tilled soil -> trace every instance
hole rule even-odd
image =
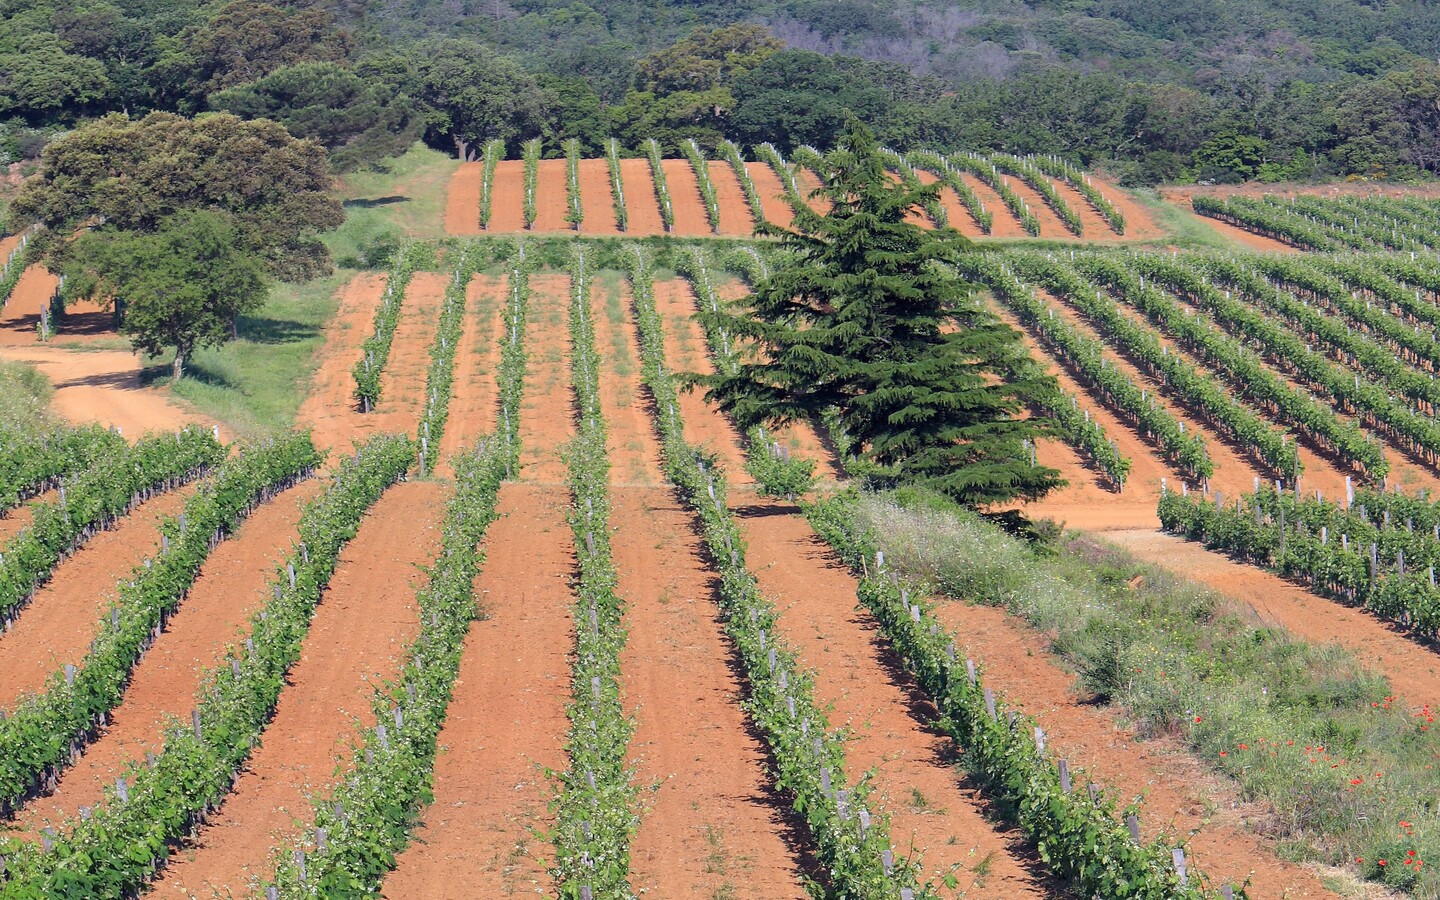
[[[361,272],[339,289],[339,310],[327,325],[325,338],[311,386],[297,413],[297,423],[312,430],[316,446],[323,450],[348,450],[352,442],[361,436],[352,369],[361,357],[360,345],[371,334],[374,318],[383,296],[388,277],[380,274]]]
[[[510,286],[507,278],[476,274],[467,287],[467,307],[461,339],[457,348],[447,423],[440,449],[440,474],[450,476],[455,454],[474,445],[480,436],[494,431],[498,412],[497,369],[500,356],[500,341],[505,337],[503,312],[508,301]]]
[[[112,712],[109,723],[72,768],[64,771],[55,794],[32,801],[15,820],[16,829],[34,836],[42,827],[57,826],[84,806],[95,806],[102,798],[102,789],[148,752],[159,752],[167,719],[186,721],[204,672],[219,666],[238,643],[249,617],[271,597],[270,586],[299,533],[295,530],[305,503],[320,493],[324,483],[316,478],[295,487],[256,510],[242,526],[210,555],[185,599],[156,642],[136,666],[120,705]]]
[[[481,233],[479,222],[479,212],[483,182],[484,163],[479,162],[461,163],[458,166],[448,185],[445,215],[445,230],[448,235],[472,235]]]
[[[607,159],[582,159],[579,164],[579,174],[583,216],[580,231],[588,235],[617,235],[621,233],[618,227]]]
[[[128,580],[130,573],[159,552],[161,539],[159,527],[164,518],[177,516],[196,489],[192,484],[148,500],[109,530],[101,532],[71,557],[61,561],[51,578],[18,617],[10,631],[0,635],[0,709],[14,709],[22,695],[42,690],[48,678],[67,664],[81,664],[103,616],[119,597],[118,579]]]
[[[751,208],[735,171],[729,163],[721,160],[713,160],[708,163],[708,172],[716,193],[720,214],[719,234],[723,236],[748,237],[753,235],[755,225]]]
[[[414,591],[424,581],[421,567],[432,563],[439,548],[445,491],[435,483],[411,482],[391,487],[366,517],[357,536],[342,552],[338,568],[320,603],[272,720],[216,816],[171,861],[155,888],[159,895],[209,897],[215,892],[252,893],[255,880],[272,874],[274,849],[287,847],[312,818],[310,798],[329,789],[350,760],[350,743],[358,724],[374,722],[370,706],[376,690],[399,674],[403,650],[420,630]]]

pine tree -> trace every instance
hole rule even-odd
[[[852,119],[835,152],[828,154],[820,192],[833,204],[828,214],[797,217],[798,231],[772,229],[796,258],[778,269],[732,314],[720,313],[725,328],[750,340],[753,352],[735,374],[698,377],[708,394],[744,428],[757,424],[779,426],[802,419],[817,424],[830,409],[854,451],[892,482],[925,485],[970,505],[1037,498],[1063,483],[1056,470],[1032,464],[1027,442],[1048,431],[1043,420],[1021,418],[1029,401],[1054,385],[1047,381],[1004,383],[1005,360],[1019,350],[1020,335],[988,311],[952,267],[953,262],[973,246],[954,229],[925,230],[907,219],[937,187],[912,191],[888,177],[875,138],[865,126]]]

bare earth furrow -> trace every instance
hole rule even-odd
[[[492,233],[511,233],[525,230],[524,211],[524,160],[502,160],[497,163],[493,176],[491,195],[491,216],[488,231]]]
[[[297,415],[298,424],[313,431],[316,447],[322,450],[349,449],[352,440],[361,438],[361,417],[354,398],[356,387],[352,369],[361,356],[360,345],[370,333],[376,311],[381,301],[387,280],[384,274],[360,273],[345,284],[338,293],[338,310],[327,326],[324,347],[319,351],[318,364],[309,389]]]
[[[209,897],[214,893],[251,894],[253,881],[273,871],[272,853],[298,833],[299,823],[311,819],[310,797],[324,792],[350,758],[349,743],[358,722],[371,720],[370,705],[377,687],[398,675],[403,651],[419,630],[414,592],[422,576],[419,567],[429,564],[437,554],[445,491],[434,483],[402,483],[389,489],[366,516],[355,539],[343,550],[336,572],[317,609],[274,716],[217,815],[173,858],[156,889],[161,896]]]
[[[498,412],[498,394],[496,386],[496,370],[500,355],[500,343],[504,330],[503,312],[511,285],[507,279],[477,273],[467,286],[467,314],[457,351],[447,425],[441,444],[441,474],[447,476],[451,473],[450,463],[463,448],[474,444],[478,437],[493,430]]]
[[[686,159],[671,159],[661,161],[673,207],[675,223],[674,234],[678,236],[709,236],[712,232],[693,168]]]
[[[641,158],[619,160],[625,196],[628,222],[627,234],[634,236],[655,236],[665,232],[648,160]]]
[[[711,181],[714,186],[720,213],[719,235],[733,237],[749,237],[753,235],[755,225],[751,208],[735,171],[729,163],[721,160],[710,160],[707,167]]]
[[[235,534],[219,545],[206,561],[184,603],[169,620],[165,630],[136,667],[121,704],[110,716],[110,723],[70,769],[65,770],[54,794],[31,802],[16,819],[17,829],[32,834],[75,815],[81,807],[98,805],[103,788],[149,752],[160,753],[167,719],[185,720],[192,708],[203,672],[223,663],[227,648],[237,644],[250,615],[268,599],[275,572],[298,537],[296,528],[304,503],[316,495],[324,484],[317,479],[300,484],[256,509]]]

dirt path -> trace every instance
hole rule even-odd
[[[1162,478],[1176,485],[1184,478],[1108,407],[1092,398],[1058,361],[1043,348],[1012,314],[997,304],[991,308],[1005,321],[1021,333],[1031,357],[1041,364],[1057,381],[1062,390],[1078,397],[1082,405],[1116,443],[1120,452],[1131,460],[1132,467],[1123,493],[1115,493],[1101,474],[1086,466],[1076,451],[1058,439],[1047,439],[1039,442],[1036,455],[1041,463],[1059,468],[1070,485],[1038,501],[1021,507],[1029,516],[1053,519],[1077,528],[1156,527],[1159,523],[1156,507]]]
[[[574,433],[572,421],[573,406],[569,375],[569,344],[568,313],[570,281],[567,275],[550,274],[531,276],[531,290],[524,341],[527,353],[527,361],[520,427],[529,436],[521,442],[521,479],[542,484],[565,484],[568,468],[554,449],[570,439]]]
[[[493,175],[491,199],[491,216],[488,233],[508,233],[524,231],[524,160],[499,160]]]
[[[208,897],[214,892],[250,893],[253,880],[271,874],[273,848],[286,846],[302,822],[311,820],[310,795],[322,792],[335,780],[337,767],[348,765],[356,723],[373,721],[370,704],[377,687],[398,675],[401,655],[420,628],[413,591],[423,577],[418,567],[430,564],[438,551],[444,502],[443,489],[435,483],[411,482],[391,487],[366,517],[357,536],[342,552],[337,570],[319,606],[273,718],[216,817],[175,856],[156,887],[158,895]]]
[[[732,166],[727,161],[713,160],[708,163],[708,172],[715,190],[720,213],[719,235],[735,237],[752,237],[755,225],[753,215],[739,180]]]
[[[1179,741],[1167,738],[1140,740],[1113,709],[1091,703],[1074,675],[1062,669],[1051,654],[1048,641],[1001,609],[949,600],[937,606],[937,615],[957,636],[957,648],[984,667],[986,684],[1017,708],[1037,718],[1051,746],[1063,749],[1066,758],[1123,804],[1136,797],[1144,797],[1139,820],[1147,840],[1160,836],[1162,831],[1184,836],[1189,863],[1219,884],[1238,885],[1251,876],[1250,896],[1257,898],[1333,897],[1313,871],[1278,858],[1274,844],[1255,835],[1267,827],[1267,811],[1260,805],[1243,803],[1232,782],[1210,773]]]
[[[561,770],[565,767],[566,702],[569,696],[570,580],[576,564],[565,513],[570,497],[564,486],[506,483],[499,492],[499,519],[492,524],[484,541],[485,561],[475,591],[487,619],[473,623],[465,642],[461,667],[440,739],[433,781],[434,801],[383,887],[384,896],[400,900],[422,897],[464,899],[522,893],[553,893],[544,862],[550,848],[531,831],[548,827],[552,820],[546,808],[552,792],[543,769]],[[527,431],[522,440],[538,436]]]
[[[100,532],[76,553],[57,565],[53,578],[38,591],[30,605],[21,612],[10,631],[0,634],[0,709],[14,709],[22,695],[43,689],[47,678],[66,664],[82,662],[101,616],[118,598],[118,580],[128,580],[132,571],[158,552],[160,543],[159,525],[166,517],[177,516],[196,489],[192,485],[157,496],[120,520],[112,530]]]
[[[638,237],[660,235],[665,233],[648,160],[644,158],[620,159],[620,169],[626,204],[628,224],[627,235]]]
[[[1368,613],[1319,596],[1256,567],[1244,565],[1206,549],[1202,544],[1154,530],[1108,531],[1103,537],[1145,560],[1171,570],[1182,577],[1204,583],[1227,596],[1250,605],[1261,620],[1310,643],[1337,643],[1351,650],[1365,666],[1395,679],[1395,688],[1405,703],[1418,707],[1424,704],[1440,705],[1440,655]]]
[[[749,501],[732,494],[748,551],[748,561],[764,593],[782,611],[778,627],[796,653],[801,666],[815,671],[815,696],[821,707],[831,703],[830,724],[850,730],[846,764],[851,777],[875,768],[871,806],[891,815],[891,844],[902,854],[912,845],[922,852],[926,877],[953,872],[970,896],[997,898],[1049,896],[1052,892],[1039,875],[1040,863],[1029,858],[1020,832],[993,825],[975,786],[955,769],[951,742],[926,724],[936,714],[911,680],[904,675],[872,617],[856,608],[856,582],[791,505]]]
[[[367,431],[389,433],[404,432],[413,434],[426,404],[426,381],[431,362],[430,350],[438,330],[440,312],[450,280],[445,274],[434,272],[415,272],[409,283],[398,326],[394,336],[388,363],[381,377],[381,393],[379,403],[371,414],[360,416]]]
[[[793,211],[786,198],[785,190],[781,179],[767,163],[750,163],[747,167],[761,200],[762,209],[766,220],[782,228],[790,228],[793,223]]]
[[[20,347],[0,347],[0,358],[33,365],[50,380],[55,390],[51,402],[51,409],[65,419],[76,424],[97,423],[105,427],[118,427],[129,440],[150,432],[172,432],[188,424],[212,426],[214,422],[180,407],[169,399],[168,392],[147,387],[141,382],[139,361],[135,354],[125,351],[73,351],[37,344]],[[221,426],[221,438],[229,441],[228,430]]]
[[[579,173],[583,218],[580,232],[588,235],[619,235],[607,159],[596,159],[582,159],[579,164]]]
[[[662,165],[673,206],[675,223],[674,234],[678,236],[708,236],[712,234],[707,214],[694,170],[687,159],[662,159]]]
[[[0,311],[0,346],[27,346],[39,343],[37,327],[41,319],[41,309],[48,307],[58,282],[57,278],[40,265],[32,265],[23,272],[8,301]]]
[[[448,235],[473,235],[481,233],[479,218],[484,166],[482,162],[462,163],[458,166],[448,185],[445,214],[445,230]]]
[[[693,323],[694,296],[688,282],[676,279],[654,282],[654,295],[657,309],[665,325],[665,358],[671,370],[712,375],[714,369],[702,337]],[[745,466],[742,437],[730,422],[704,400],[702,389],[680,393],[678,397],[684,437],[692,445],[717,455],[731,485],[752,483]]]
[[[440,448],[440,475],[449,478],[454,455],[475,443],[480,436],[494,431],[498,407],[496,375],[504,326],[503,311],[508,298],[509,281],[504,278],[477,273],[467,287],[467,314],[457,352],[447,424]]]
[[[971,173],[962,173],[961,178],[970,187],[982,204],[985,210],[992,215],[992,230],[990,236],[997,238],[1024,238],[1028,236],[1021,225],[997,193]]]
[[[953,189],[949,187],[942,187],[940,194],[940,201],[946,212],[948,224],[966,237],[973,240],[982,239],[984,235],[978,223]],[[916,175],[923,184],[930,185],[937,182],[938,178],[930,172],[916,169]]]
[[[304,503],[320,493],[324,483],[315,478],[292,489],[257,509],[235,534],[219,545],[207,560],[188,595],[159,638],[137,665],[123,698],[100,737],[87,748],[74,767],[65,771],[54,795],[32,801],[15,820],[16,828],[32,836],[45,826],[56,826],[83,807],[98,804],[104,787],[147,752],[159,752],[167,718],[186,720],[204,671],[223,664],[226,651],[239,643],[239,636],[252,613],[266,602],[275,572],[298,537],[296,528]]]
[[[326,326],[325,340],[310,387],[297,412],[297,425],[313,430],[315,444],[322,450],[349,449],[352,440],[360,438],[360,417],[354,397],[355,383],[351,369],[360,359],[362,342],[370,334],[375,314],[383,295],[388,276],[376,273],[360,273],[344,285],[338,293],[338,310]]]
[[[1157,382],[1142,374],[1126,355],[1117,351],[1109,342],[1104,342],[1106,347],[1105,357],[1110,365],[1123,373],[1137,386],[1145,390],[1178,419],[1185,423],[1187,433],[1198,431],[1205,435],[1207,449],[1215,471],[1209,480],[1211,488],[1234,494],[1253,490],[1254,477],[1263,474],[1257,463],[1253,462],[1227,437],[1221,435],[1179,405],[1171,395],[1168,388],[1162,389]],[[1088,337],[1100,341],[1100,335],[1081,314],[1068,304],[1042,291],[1042,297],[1056,313]]]
[[[573,228],[566,218],[568,211],[568,187],[567,160],[561,159],[540,159],[537,169],[536,212],[535,233],[574,232]]]
[[[596,347],[603,361],[600,376],[601,412],[607,427],[607,452],[611,481],[616,484],[657,486],[665,484],[659,448],[652,432],[649,394],[643,389],[638,354],[638,335],[633,319],[633,307],[628,281],[603,279],[593,287],[590,308],[594,323]]]
[[[613,492],[614,551],[619,574],[618,592],[629,606],[624,622],[630,636],[622,656],[622,688],[625,705],[638,721],[629,749],[638,785],[655,785],[653,792],[641,792],[645,810],[631,848],[631,884],[639,891],[665,897],[740,896],[774,898],[805,898],[797,860],[787,845],[795,841],[783,805],[769,790],[763,746],[750,731],[740,704],[743,692],[712,598],[718,590],[717,578],[706,567],[694,529],[694,516],[666,489],[621,488]]]
[[[1017,176],[1002,174],[1002,178],[1007,182],[1010,189],[1026,203],[1030,211],[1040,222],[1040,237],[1055,240],[1076,240],[1075,236],[1045,201],[1041,194],[1025,180]]]
[[[486,619],[472,623],[466,638],[459,675],[441,734],[433,781],[434,801],[383,887],[385,896],[399,900],[421,897],[465,899],[524,893],[554,893],[545,862],[550,849],[534,832],[553,823],[546,805],[554,793],[543,771],[564,769],[572,637],[572,580],[577,563],[565,514],[570,502],[560,450],[571,435],[566,316],[569,282],[563,275],[534,276],[526,337],[528,352],[521,432],[523,481],[503,484],[498,497],[499,519],[490,526],[484,542],[485,560],[474,587]]]

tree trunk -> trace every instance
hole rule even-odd
[[[457,152],[457,158],[463,162],[468,160],[468,142],[457,134],[452,136]]]
[[[183,372],[183,367],[185,356],[182,350],[177,349],[172,366],[172,383],[177,382],[181,379]]]

